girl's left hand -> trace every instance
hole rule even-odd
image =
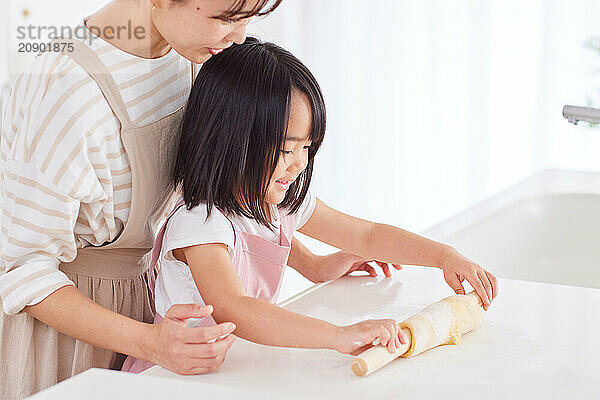
[[[387,277],[391,277],[390,265],[397,270],[402,269],[402,266],[383,262],[375,260],[369,260],[353,254],[342,252],[339,252],[324,256],[317,256],[316,269],[318,270],[319,280],[324,281],[332,280],[349,274],[355,271],[367,271],[371,277],[377,277],[378,273],[376,269],[368,263],[375,262],[382,270],[383,274]]]
[[[457,250],[451,249],[441,261],[440,267],[443,271],[445,280],[450,287],[458,294],[464,295],[465,291],[461,283],[466,279],[480,297],[483,303],[483,307],[486,311],[490,305],[492,300],[496,297],[498,290],[498,284],[495,276],[478,265],[460,254]]]

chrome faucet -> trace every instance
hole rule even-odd
[[[565,105],[563,109],[563,116],[571,123],[577,125],[578,122],[581,121],[587,122],[593,124],[600,124],[600,109],[598,109],[587,107],[581,107],[577,106]]]

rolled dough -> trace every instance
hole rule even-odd
[[[354,359],[352,365],[353,372],[359,376],[365,376],[380,368],[398,357],[411,357],[434,347],[451,344],[459,344],[462,335],[476,328],[481,322],[483,313],[481,298],[473,291],[466,295],[454,295],[432,304],[399,324],[400,327],[407,338],[407,344],[402,346],[393,354],[381,346],[375,346],[367,350]]]
[[[451,296],[430,305],[415,315],[400,323],[399,326],[409,330],[411,334],[411,344],[408,350],[400,357],[410,357],[421,353],[427,350],[440,345],[459,344],[462,335],[476,328],[481,323],[483,311],[481,307],[482,303],[478,295],[474,291],[466,295],[459,295]]]

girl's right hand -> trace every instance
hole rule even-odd
[[[236,338],[232,333],[237,327],[232,323],[228,322],[209,327],[188,328],[186,320],[190,318],[206,318],[214,311],[212,306],[203,306],[192,304],[178,304],[171,307],[167,312],[163,320],[159,324],[151,325],[152,332],[151,336],[150,361],[179,374],[186,375],[202,374],[212,372],[223,363],[226,354]],[[217,340],[212,343],[207,342]]]
[[[335,346],[335,350],[345,354],[357,355],[368,348],[376,339],[380,339],[380,344],[388,349],[393,354],[401,344],[407,343],[404,336],[396,321],[389,319],[383,320],[368,320],[357,323],[353,325],[338,327],[337,334],[337,338]]]

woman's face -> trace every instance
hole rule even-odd
[[[235,43],[243,43],[246,35],[246,27],[250,19],[237,19],[237,17],[227,21],[217,18],[234,5],[235,0],[149,0],[156,7],[152,14],[152,20],[154,27],[175,51],[184,57],[196,63],[204,63],[212,56]],[[247,0],[243,11],[250,10],[258,0]]]
[[[312,119],[312,113],[310,103],[306,96],[300,92],[293,90],[291,98],[290,113],[286,137],[281,154],[268,186],[265,202],[269,204],[280,204],[284,199],[287,191],[289,187],[293,182],[304,170],[308,163],[308,159],[309,149],[311,145],[310,135]]]

